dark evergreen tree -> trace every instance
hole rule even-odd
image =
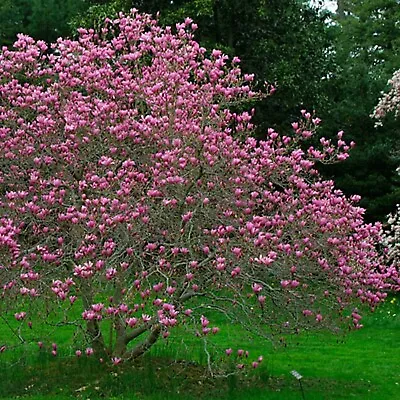
[[[367,208],[367,219],[385,221],[385,216],[394,209],[400,198],[400,183],[396,168],[399,164],[398,154],[392,151],[400,142],[400,131],[398,123],[389,118],[383,127],[375,128],[370,115],[380,96],[380,92],[385,89],[387,81],[400,64],[400,3],[396,0],[341,0],[337,3],[339,7],[333,28],[336,37],[335,50],[337,68],[332,75],[328,87],[331,100],[330,107],[321,115],[325,121],[322,134],[333,137],[338,127],[345,131],[347,138],[354,140],[357,144],[350,158],[344,163],[328,170],[329,174],[334,176],[338,186],[348,194],[353,193],[360,194],[363,198],[361,205]]]

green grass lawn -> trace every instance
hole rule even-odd
[[[392,400],[400,398],[400,306],[398,300],[392,299],[372,314],[363,318],[364,328],[350,333],[345,337],[324,333],[309,333],[283,338],[283,343],[276,347],[259,339],[251,339],[237,326],[221,326],[221,332],[209,339],[211,353],[226,360],[223,350],[228,347],[248,349],[253,360],[261,354],[265,357],[260,368],[224,378],[211,378],[207,373],[204,343],[192,335],[176,330],[167,341],[161,341],[145,356],[134,364],[125,364],[113,367],[86,357],[78,358],[71,356],[72,350],[64,350],[55,359],[47,351],[40,351],[33,345],[0,353],[0,399],[23,398],[33,400],[78,398],[83,399],[186,399],[303,399],[299,384],[289,373],[294,369],[303,375],[302,383],[305,399],[383,399]],[[71,344],[70,331],[55,331],[49,331],[49,341],[57,339],[58,344]],[[10,333],[3,323],[0,327],[0,345]],[[220,347],[219,352],[212,353],[212,345]]]

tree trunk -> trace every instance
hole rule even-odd
[[[104,341],[103,335],[102,334],[97,320],[88,320],[86,326],[86,334],[91,345],[95,353],[101,357],[107,355],[106,347]],[[83,298],[83,305],[86,310],[90,308],[93,303],[93,294],[90,288],[90,286],[85,283],[81,284],[81,289],[83,293],[82,300]]]
[[[138,344],[128,353],[130,359],[131,358],[136,358],[142,355],[148,350],[149,350],[152,345],[157,341],[160,335],[161,331],[161,326],[160,324],[156,324],[152,326],[151,331],[147,338],[142,342]]]
[[[87,329],[86,333],[88,337],[92,347],[95,353],[101,357],[107,356],[107,352],[103,337],[97,321],[96,320],[92,320],[87,322]]]

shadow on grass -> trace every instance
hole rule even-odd
[[[75,398],[82,399],[150,399],[154,400],[181,399],[284,399],[303,399],[298,383],[289,377],[270,377],[265,367],[247,374],[233,375],[222,378],[211,378],[204,366],[193,362],[177,361],[164,357],[146,356],[135,362],[114,366],[102,364],[97,360],[88,357],[76,358],[55,359],[44,353],[39,353],[36,359],[26,360],[22,359],[12,364],[4,365],[0,364],[0,398],[27,398],[31,400]],[[331,399],[349,398],[354,394],[365,392],[365,387],[358,382],[345,382],[345,384],[328,380],[309,379],[304,381],[304,389],[307,399]],[[342,397],[343,392],[346,396]]]

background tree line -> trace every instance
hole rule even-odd
[[[262,138],[267,127],[273,127],[282,132],[291,132],[290,123],[298,117],[301,109],[313,110],[324,121],[318,135],[334,138],[338,130],[344,130],[347,140],[354,140],[357,144],[349,160],[333,167],[323,168],[325,175],[334,177],[338,187],[348,194],[357,193],[363,197],[361,205],[367,209],[366,217],[370,220],[384,220],[386,214],[393,210],[400,197],[400,180],[395,168],[400,164],[399,155],[396,151],[400,137],[400,127],[390,115],[381,127],[375,127],[370,115],[389,78],[400,65],[400,4],[399,0],[339,0],[336,14],[331,14],[317,7],[311,7],[308,1],[290,0],[167,0],[4,0],[0,6],[0,45],[11,46],[18,32],[24,32],[36,38],[52,42],[60,36],[71,36],[78,26],[98,26],[105,17],[134,8],[153,14],[160,11],[161,24],[171,25],[189,15],[199,26],[195,38],[208,49],[221,48],[226,54],[239,56],[244,72],[256,73],[256,80],[261,87],[265,81],[276,84],[278,90],[273,96],[257,104],[256,121],[258,126],[257,135]]]

